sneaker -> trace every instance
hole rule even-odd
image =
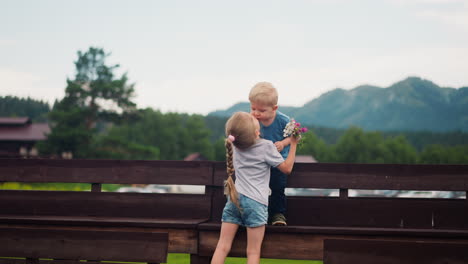
[[[272,217],[272,225],[275,226],[285,226],[287,225],[285,216],[279,212]]]

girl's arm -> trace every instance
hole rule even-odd
[[[275,168],[277,168],[282,172],[288,175],[291,173],[295,161],[297,142],[297,138],[293,137],[289,137],[290,141],[290,150],[287,159],[282,163]]]

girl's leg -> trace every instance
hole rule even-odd
[[[265,225],[263,225],[263,226],[251,228],[247,228],[247,264],[259,264],[260,262],[260,257],[262,242],[264,237],[265,229]]]
[[[223,264],[225,259],[230,251],[232,244],[234,238],[238,228],[238,225],[236,224],[231,223],[223,222],[221,226],[221,228],[220,237],[215,251],[212,259],[211,264]]]

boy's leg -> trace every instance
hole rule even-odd
[[[231,223],[223,222],[221,226],[221,228],[220,237],[213,256],[212,259],[211,264],[222,264],[229,253],[232,245],[233,240],[238,229],[238,225],[236,224]]]
[[[286,210],[287,202],[285,194],[285,189],[287,182],[287,175],[282,172],[276,168],[272,168],[271,171],[270,184],[270,188],[272,192],[269,198],[269,214],[270,218],[277,214],[282,214],[284,217],[286,214]]]
[[[247,264],[258,264],[260,263],[260,259],[262,242],[264,237],[265,229],[265,225],[263,225],[263,226],[251,228],[247,227],[247,251],[246,249],[247,257]]]

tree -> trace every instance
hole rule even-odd
[[[418,154],[415,148],[409,144],[404,136],[400,135],[400,136],[389,138],[385,140],[384,145],[385,150],[383,159],[385,163],[404,164],[412,164],[417,163],[418,159]]]
[[[46,121],[46,116],[50,111],[50,107],[48,103],[30,98],[21,98],[14,96],[6,96],[4,97],[0,96],[0,116],[5,117],[29,117],[34,122],[42,122]]]
[[[155,147],[160,150],[160,159],[171,160],[181,160],[189,154],[195,152],[199,152],[209,159],[214,159],[214,153],[213,147],[210,141],[210,132],[206,127],[201,116],[173,113],[163,114],[148,107],[148,109],[140,110],[141,120],[123,125],[114,127],[109,131],[109,135],[118,135],[138,144]]]
[[[356,163],[384,163],[383,156],[384,150],[382,133],[376,132],[364,132],[361,128],[355,127],[350,127],[339,139],[337,143],[334,147],[337,157],[337,162]]]
[[[219,161],[226,161],[226,154],[225,139],[227,139],[223,136],[224,137],[221,137],[213,143],[214,159],[214,160]]]
[[[332,154],[329,147],[325,143],[325,142],[314,133],[310,131],[306,133],[305,132],[303,142],[299,144],[298,150],[298,154],[305,155],[312,155],[317,161],[322,162],[330,162],[334,161],[332,157]]]
[[[93,158],[121,159],[155,160],[159,159],[159,149],[155,147],[136,143],[127,140],[126,138],[115,135],[99,135],[94,142],[95,150],[93,154]]]
[[[127,84],[128,80],[126,73],[117,78],[113,72],[119,65],[106,66],[106,58],[111,54],[106,54],[104,50],[100,48],[91,47],[85,52],[77,51],[78,58],[75,63],[76,73],[74,80],[67,79],[67,86],[65,90],[65,97],[61,100],[55,103],[49,117],[52,129],[46,142],[42,145],[41,150],[51,153],[60,153],[64,151],[72,151],[75,157],[86,157],[91,151],[90,144],[97,131],[97,123],[105,124],[110,121],[115,121],[124,116],[135,109],[135,104],[131,100],[134,95],[134,84]]]
[[[439,145],[435,144],[431,145],[425,147],[420,156],[420,162],[424,164],[468,164],[468,145],[461,145],[452,147]]]

